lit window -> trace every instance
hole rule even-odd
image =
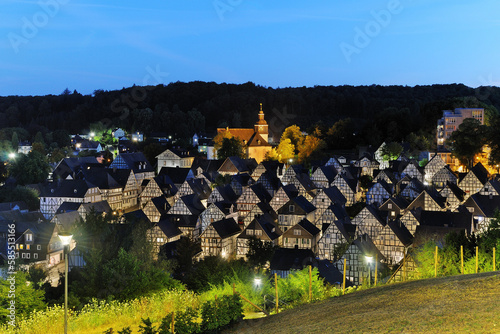
[[[32,241],[32,237],[34,236],[30,233],[29,233],[25,235],[26,241],[28,242]]]

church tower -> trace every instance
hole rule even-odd
[[[258,115],[259,119],[258,122],[254,125],[254,129],[256,133],[258,133],[266,142],[267,144],[268,140],[268,125],[264,118],[264,114],[262,108],[262,103],[260,103],[260,110]]]

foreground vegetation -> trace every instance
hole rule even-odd
[[[500,271],[488,273],[443,277],[382,286],[312,304],[303,305],[276,315],[256,320],[244,320],[226,333],[373,333],[496,333],[500,331],[500,304],[498,300],[498,288],[500,284]]]

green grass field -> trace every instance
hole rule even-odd
[[[422,280],[382,286],[352,293],[347,295],[297,307],[266,318],[245,320],[223,333],[325,333],[490,333],[500,333],[500,272],[493,272]]]

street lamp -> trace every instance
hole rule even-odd
[[[67,334],[67,308],[68,308],[67,304],[68,292],[68,256],[70,245],[72,238],[72,234],[68,233],[59,233],[58,235],[62,243],[64,248],[63,250],[64,254],[65,270],[65,297],[64,301],[65,305],[64,312],[64,333]]]
[[[256,277],[255,279],[254,277],[254,285],[257,287],[255,288],[260,288],[260,287],[262,283],[262,282],[261,278]]]
[[[16,156],[16,154],[12,152],[13,153],[9,153],[8,155],[9,159],[14,159]]]
[[[373,260],[373,257],[371,256],[365,256],[366,262],[367,260],[368,268],[368,275],[369,273],[368,277],[369,285],[371,285],[371,264]]]

